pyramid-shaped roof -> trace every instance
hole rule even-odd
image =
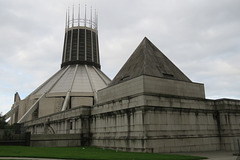
[[[191,80],[179,69],[159,50],[156,46],[145,37],[143,40],[134,52],[121,69],[110,84],[109,86],[111,86],[122,82],[142,75],[146,75],[151,76],[163,78],[176,80],[183,81],[191,82]]]

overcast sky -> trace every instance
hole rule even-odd
[[[117,73],[145,36],[149,39],[193,81],[205,84],[206,98],[211,99],[227,98],[236,99],[240,99],[240,0],[96,0],[86,1],[81,0],[81,4],[90,3],[98,10],[99,16],[99,36],[101,63],[103,72],[112,79]],[[21,98],[24,98],[56,72],[60,69],[63,46],[66,8],[72,5],[73,1],[68,0],[0,0],[0,113],[6,113],[10,108],[13,103],[14,92],[19,92]],[[76,0],[75,3],[80,3]]]

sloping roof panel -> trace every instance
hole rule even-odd
[[[183,81],[191,82],[191,80],[179,69],[161,52],[158,48],[145,37],[138,47],[137,48],[124,65],[118,73],[110,84],[109,86],[111,86],[122,82],[139,76],[142,75],[146,75],[163,78],[178,80]]]
[[[67,93],[68,91],[75,92],[83,93],[92,92],[99,90],[106,87],[110,82],[110,79],[105,76],[101,71],[93,66],[83,65],[79,65],[75,64],[77,65],[71,65],[67,67],[64,67],[48,80],[34,92],[33,91],[33,95],[41,95],[45,93],[45,92],[53,94],[56,93]]]

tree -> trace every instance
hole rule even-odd
[[[0,130],[3,130],[3,136],[2,134],[3,139],[7,140],[12,139],[13,135],[15,131],[14,128],[14,126],[10,126],[5,120],[5,117],[0,114]]]
[[[5,117],[1,115],[3,114],[0,113],[0,129],[5,129],[8,125],[6,121],[5,122]]]

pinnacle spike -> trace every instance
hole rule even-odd
[[[68,20],[67,9],[66,11],[66,18],[65,22],[66,20],[65,25],[65,30],[67,28],[68,24]]]
[[[72,27],[74,27],[74,5],[73,3],[72,14]]]
[[[70,18],[69,11],[69,6],[68,9],[68,14],[67,12],[68,16],[68,23],[67,21],[68,25],[67,26],[69,30],[69,27]]]
[[[80,26],[80,3],[78,6],[78,26]]]
[[[92,5],[91,8],[91,23],[90,21],[91,25],[91,29],[92,27],[93,20],[92,17]]]
[[[84,21],[85,25],[86,28],[86,22],[87,24],[86,20],[87,22],[86,16],[87,12],[86,14],[86,9],[87,5],[85,3],[85,21],[84,19],[85,23]]]

